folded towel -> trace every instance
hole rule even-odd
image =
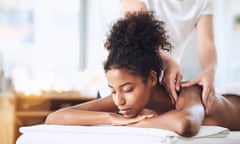
[[[75,134],[77,133],[80,137],[82,133],[85,137],[87,133],[87,135],[92,135],[93,137],[97,135],[101,135],[104,137],[108,136],[109,140],[107,141],[111,141],[112,138],[113,140],[113,137],[129,138],[133,139],[137,137],[142,137],[140,138],[146,137],[152,139],[154,139],[154,141],[158,141],[162,144],[173,144],[177,141],[177,137],[179,137],[180,136],[175,133],[167,130],[158,129],[154,128],[140,128],[121,126],[102,125],[96,126],[73,126],[53,125],[36,125],[34,126],[20,127],[20,132],[24,134],[29,133],[39,132],[52,133],[57,133],[61,134],[62,133]],[[137,138],[137,141],[141,140]]]
[[[185,139],[189,139],[204,138],[222,138],[228,136],[230,132],[230,130],[226,128],[217,126],[201,126],[200,130],[199,130],[198,134],[193,137],[189,138],[180,137],[180,138]]]
[[[231,132],[227,129],[222,127],[212,126],[201,126],[199,133],[195,136],[191,138],[186,138],[182,137],[175,133],[171,131],[153,128],[140,128],[121,126],[110,126],[106,125],[96,126],[71,126],[49,125],[33,125],[35,126],[20,127],[20,132],[24,134],[35,133],[51,133],[57,135],[57,134],[61,135],[64,133],[69,135],[70,134],[77,134],[79,138],[80,137],[82,136],[91,135],[93,139],[97,134],[97,136],[101,135],[105,137],[106,139],[106,136],[119,137],[119,136],[124,139],[126,138],[129,139],[129,138],[133,139],[137,137],[139,141],[139,137],[144,138],[144,137],[159,142],[159,144],[172,144],[176,143],[178,139],[194,139],[198,138],[215,137],[215,138],[220,137],[225,137]]]

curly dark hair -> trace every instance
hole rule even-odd
[[[124,18],[120,19],[113,25],[109,35],[107,39],[107,42],[105,46],[108,51],[109,49],[109,54],[104,64],[104,68],[105,72],[111,69],[123,69],[127,70],[131,74],[138,75],[142,77],[145,83],[149,75],[152,70],[156,71],[159,77],[162,69],[163,71],[163,63],[159,56],[159,49],[170,51],[172,47],[168,41],[168,37],[164,28],[164,22],[156,19],[153,12],[138,12],[140,13],[129,14]]]

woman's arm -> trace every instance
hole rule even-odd
[[[203,88],[202,95],[203,103],[206,109],[207,114],[215,98],[215,92],[214,83],[215,73],[217,62],[217,54],[214,41],[213,24],[212,15],[204,15],[202,16],[201,16],[196,26],[197,40],[197,51],[200,67],[201,65],[202,72],[196,77],[189,82],[182,85],[184,87],[197,84],[202,86]]]
[[[116,125],[125,125],[138,122],[148,117],[147,115],[144,115],[133,118],[126,118],[116,113],[117,109],[117,108],[114,104],[111,96],[91,101],[74,106],[69,107],[58,110],[49,114],[46,119],[45,123],[47,124],[68,125],[82,125],[86,126],[93,125],[105,124]]]
[[[72,125],[88,125],[105,124],[109,123],[109,112],[113,112],[117,109],[116,108],[113,103],[111,97],[105,97],[107,98],[98,99],[73,106],[61,109],[58,110],[49,114],[46,119],[45,123],[48,124],[53,124]]]
[[[196,134],[199,130],[201,125],[204,118],[204,110],[203,106],[201,102],[201,96],[200,98],[201,91],[199,87],[195,86],[187,88],[186,88],[182,90],[178,99],[176,103],[176,109],[165,113],[156,117],[152,118],[146,119],[136,124],[135,124],[131,126],[142,127],[148,127],[164,129],[170,130],[175,132],[183,136],[192,136]]]
[[[204,70],[207,70],[212,72],[214,77],[214,75],[217,62],[217,54],[215,46],[213,28],[213,16],[211,15],[203,15],[199,20],[196,26],[197,32],[197,44],[198,56],[201,68]]]
[[[140,11],[147,11],[147,8],[145,4],[144,3],[137,0],[120,0],[121,4],[122,10],[125,16],[127,13],[134,13]]]

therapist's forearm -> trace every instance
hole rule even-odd
[[[159,57],[162,59],[163,63],[167,64],[172,62],[173,60],[175,62],[172,58],[161,52],[159,52]]]
[[[147,11],[146,5],[143,3],[137,0],[120,0],[121,6],[124,13],[125,14],[129,12],[131,13],[132,12],[143,11]]]
[[[209,49],[204,52],[200,52],[199,55],[199,63],[201,67],[202,71],[208,71],[213,73],[214,75],[215,73],[215,72],[217,65],[217,55],[216,50],[213,44],[209,44],[211,45],[205,46],[206,48],[204,49]]]
[[[205,71],[209,71],[215,73],[215,71],[217,63],[217,52],[215,46],[213,27],[213,16],[211,15],[205,15],[201,16],[196,26],[197,38],[197,50],[199,62],[200,65],[202,70]]]

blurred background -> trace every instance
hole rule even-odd
[[[9,82],[14,84],[15,90],[26,90],[30,85],[32,90],[45,89],[81,89],[80,84],[75,80],[82,75],[98,74],[102,72],[102,62],[106,56],[106,52],[103,48],[103,40],[109,28],[114,21],[121,16],[121,11],[118,0],[73,0],[69,1],[65,0],[0,0],[0,65],[1,77],[8,81],[2,84],[2,89],[7,89]],[[215,2],[215,15],[214,20],[215,40],[218,53],[218,66],[216,80],[216,86],[218,87],[230,82],[239,80],[240,78],[235,75],[240,72],[240,66],[238,56],[240,50],[238,41],[240,38],[240,11],[238,8],[239,0],[219,0]],[[187,80],[195,76],[199,71],[199,67],[196,61],[194,44],[196,40],[193,38],[188,48],[182,61],[183,65],[184,79]]]
[[[24,126],[42,123],[47,114],[55,109],[96,98],[98,88],[101,87],[101,78],[104,74],[102,64],[107,54],[103,47],[103,41],[112,23],[117,19],[122,16],[120,5],[118,0],[0,0],[0,86],[1,90],[0,101],[0,144],[12,144],[20,134],[17,128]],[[214,2],[214,25],[215,41],[218,54],[218,62],[215,87],[222,87],[227,84],[240,83],[240,77],[236,75],[240,73],[240,17],[239,0],[218,0]],[[186,51],[182,63],[182,69],[184,76],[184,80],[189,80],[198,74],[200,70],[196,57],[195,38],[193,37]]]

